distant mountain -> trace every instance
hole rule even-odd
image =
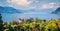
[[[60,7],[58,8],[53,12],[51,13],[56,14],[60,14]]]
[[[22,12],[14,8],[10,7],[4,7],[0,6],[0,13],[20,13]]]

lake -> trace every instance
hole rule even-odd
[[[4,22],[8,22],[14,20],[18,21],[19,18],[25,18],[23,19],[32,18],[37,18],[49,20],[52,19],[56,19],[60,18],[60,15],[58,14],[18,14],[20,13],[13,14],[3,13],[2,16],[2,18]]]

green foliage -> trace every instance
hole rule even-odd
[[[60,19],[54,20],[56,19],[48,20],[50,21],[43,19],[43,20],[36,18],[35,19],[31,18],[30,19],[24,20],[22,24],[21,22],[21,24],[17,22],[14,20],[11,21],[11,22],[4,25],[5,29],[2,31],[60,31]]]
[[[1,13],[0,16],[0,31],[3,31],[3,23]]]
[[[0,15],[0,23],[3,23],[1,13]]]

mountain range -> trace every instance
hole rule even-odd
[[[59,7],[54,11],[53,10],[52,14],[60,14],[60,7]]]
[[[20,13],[22,12],[12,7],[4,7],[0,6],[0,13]]]
[[[11,13],[9,14],[16,13],[21,13],[28,12],[32,12],[33,11],[34,13],[34,10],[26,10],[28,11],[24,10],[18,10],[12,7],[6,7],[0,6],[0,13]],[[57,8],[57,9],[50,13],[55,14],[60,14],[60,7]]]

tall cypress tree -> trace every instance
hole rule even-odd
[[[3,23],[1,13],[0,14],[0,31],[3,31]]]
[[[3,23],[1,13],[0,14],[0,23],[2,24]]]

